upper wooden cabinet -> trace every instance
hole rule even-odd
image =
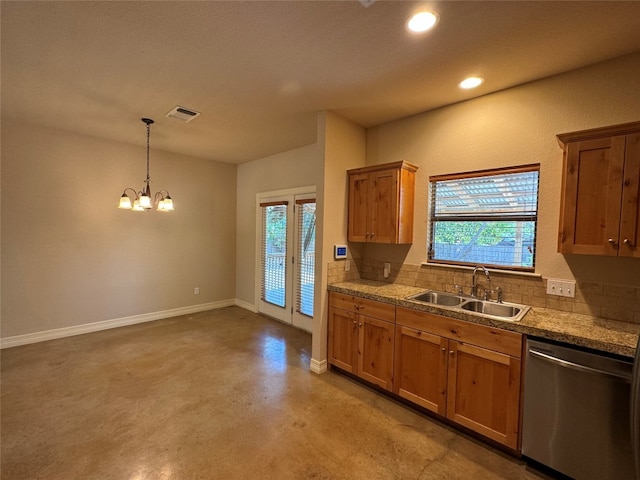
[[[390,243],[395,244],[412,244],[413,228],[414,194],[415,173],[418,167],[404,161],[349,170],[348,235],[348,240],[354,242]]]
[[[557,135],[559,143],[564,150],[563,180],[558,247],[560,253],[640,257],[640,207],[640,122]]]

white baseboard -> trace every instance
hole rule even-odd
[[[319,361],[313,358],[311,358],[310,363],[310,368],[311,372],[318,374],[321,374],[327,371],[327,359]]]
[[[235,305],[250,311],[254,313],[258,313],[258,309],[256,305],[236,298],[235,301]]]
[[[93,332],[146,322],[182,315],[215,309],[236,305],[235,299],[219,301],[177,308],[173,309],[113,319],[79,325],[14,336],[0,339],[0,349],[8,348],[23,345]]]

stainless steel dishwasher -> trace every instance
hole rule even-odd
[[[522,450],[523,455],[578,480],[632,480],[636,478],[631,444],[630,413],[630,398],[633,361],[610,357],[567,346],[528,339],[525,372]]]

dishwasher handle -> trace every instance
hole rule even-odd
[[[591,374],[594,374],[618,380],[624,383],[631,383],[631,379],[627,376],[620,374],[590,367],[559,358],[537,350],[529,348],[528,352],[532,355],[548,362],[567,368]]]

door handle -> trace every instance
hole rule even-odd
[[[543,360],[557,365],[562,367],[580,371],[586,373],[598,375],[622,381],[625,383],[630,383],[631,381],[630,377],[619,374],[598,369],[579,364],[562,359],[556,357],[530,348],[529,350],[529,354]]]

